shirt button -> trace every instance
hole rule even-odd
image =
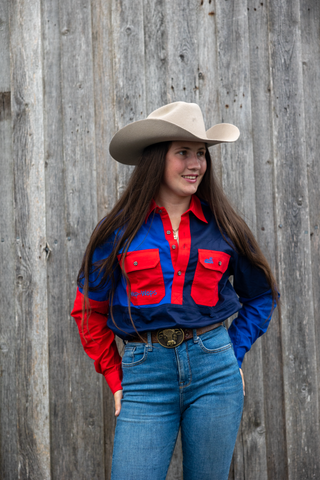
[[[220,261],[219,260],[218,265],[221,266],[222,262]]]
[[[182,272],[180,271],[177,272],[178,276],[180,276]]]
[[[176,247],[176,245],[172,245],[172,249],[175,249]]]
[[[160,215],[162,212],[162,210],[159,209],[158,212]]]
[[[169,236],[171,233],[171,231],[169,230],[166,232]]]
[[[136,261],[135,260],[133,264],[136,266],[138,265],[138,262]]]

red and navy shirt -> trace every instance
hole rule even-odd
[[[129,278],[131,286],[131,315],[137,330],[143,332],[175,327],[196,328],[218,323],[239,312],[229,329],[229,333],[239,365],[241,366],[244,356],[256,339],[266,331],[269,323],[272,306],[272,297],[270,287],[262,270],[252,265],[246,257],[239,254],[221,234],[213,215],[207,204],[194,195],[191,200],[190,208],[182,215],[179,227],[179,245],[174,238],[170,218],[165,208],[159,207],[153,201],[145,221],[132,242],[124,259],[124,268]],[[71,314],[77,322],[82,343],[89,356],[94,359],[96,370],[104,375],[113,393],[121,388],[121,358],[118,353],[114,337],[116,335],[124,339],[130,339],[135,333],[128,312],[127,283],[121,274],[122,254],[120,250],[118,257],[117,275],[118,279],[113,301],[113,314],[116,326],[108,315],[109,305],[110,281],[101,288],[89,292],[90,312],[89,320],[85,319],[83,332],[81,324],[83,299],[83,288],[78,288],[74,308]],[[114,238],[110,238],[106,243],[95,251],[92,262],[98,264],[109,255],[113,247]],[[97,269],[90,277],[89,287],[95,287],[101,282]],[[233,277],[233,286],[230,282],[229,277]]]

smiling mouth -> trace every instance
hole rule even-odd
[[[182,175],[183,178],[194,180],[197,179],[198,175]]]

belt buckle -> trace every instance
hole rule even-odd
[[[180,345],[181,345],[184,340],[184,331],[180,328],[174,328],[172,329],[163,329],[158,331],[157,333],[157,337],[159,344],[166,348],[174,348]]]

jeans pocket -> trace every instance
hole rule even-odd
[[[218,348],[208,348],[200,338],[199,343],[199,344],[202,350],[206,353],[216,354],[224,352],[227,350],[228,350],[233,346],[229,343],[230,344],[226,344]]]
[[[143,363],[144,363],[147,358],[148,353],[147,346],[144,344],[126,344],[124,354],[122,358],[122,367],[126,368],[127,367],[131,367],[139,365]]]
[[[202,351],[206,353],[214,354],[218,354],[226,351],[232,348],[232,344],[224,326],[221,326],[214,330],[208,332],[198,337],[198,343]]]

